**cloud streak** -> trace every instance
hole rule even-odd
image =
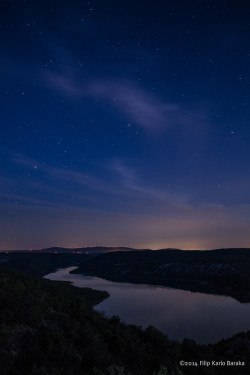
[[[174,105],[165,105],[144,90],[126,82],[118,81],[113,83],[105,82],[93,83],[90,87],[90,93],[94,96],[98,96],[105,100],[109,100],[113,107],[117,109],[123,114],[132,122],[146,129],[160,129],[170,125],[168,118],[172,116],[179,109]]]
[[[195,126],[203,124],[205,125],[206,121],[204,114],[200,110],[189,111],[185,110],[181,105],[174,103],[169,103],[165,102],[146,90],[140,87],[134,82],[130,80],[112,79],[108,80],[104,79],[97,80],[84,78],[78,72],[71,71],[68,69],[60,73],[47,72],[45,79],[49,87],[57,90],[62,94],[67,96],[72,100],[88,98],[93,99],[99,99],[108,106],[125,117],[127,121],[137,125],[147,130],[162,130],[171,128],[177,126]]]
[[[45,174],[49,177],[40,185],[38,176],[35,180],[23,179],[19,180],[3,179],[7,189],[0,194],[2,200],[0,218],[4,224],[2,228],[2,248],[9,248],[34,246],[35,247],[56,245],[57,238],[64,246],[96,245],[96,230],[105,245],[109,245],[111,240],[114,246],[121,244],[139,247],[155,248],[168,247],[177,247],[187,249],[200,249],[231,246],[249,246],[250,205],[236,205],[229,207],[213,204],[191,204],[189,199],[183,195],[173,195],[144,183],[137,170],[126,164],[121,160],[114,160],[101,168],[106,169],[110,180],[89,175],[81,171],[70,171],[66,169],[40,165],[36,172]],[[24,172],[33,169],[34,161],[23,155],[14,153],[11,159],[13,163],[18,164]],[[38,238],[46,239],[40,243],[36,242]]]
[[[189,199],[189,196],[185,194],[176,194],[170,193],[165,190],[160,189],[152,187],[148,184],[144,183],[139,177],[137,171],[125,165],[122,161],[116,160],[113,166],[113,172],[120,178],[122,186],[128,191],[136,196],[139,201],[144,198],[150,201],[151,199],[154,203],[155,206],[157,202],[161,205],[163,203],[170,205],[187,207],[186,206]]]
[[[36,246],[50,246],[56,237],[69,246],[81,245],[83,239],[90,244],[95,244],[96,227],[103,240],[103,244],[110,244],[107,239],[112,238],[113,246],[122,243],[126,245],[151,248],[170,247],[177,247],[189,249],[199,249],[227,246],[248,246],[249,237],[250,211],[250,205],[241,205],[227,206],[212,204],[192,204],[189,196],[173,194],[145,183],[136,169],[118,159],[101,166],[105,177],[95,177],[78,170],[74,171],[50,166],[40,165],[35,173],[36,179],[21,179],[20,184],[18,180],[5,179],[6,189],[1,194],[2,206],[1,204],[2,215],[8,216],[6,212],[12,212],[15,217],[12,230],[16,233],[15,240],[22,244],[26,227],[36,235],[43,228],[43,238],[47,238],[47,242],[42,245],[37,243]],[[33,169],[34,161],[20,154],[14,153],[11,159],[13,163],[18,164],[24,172]],[[41,186],[39,181],[39,172],[48,177]],[[25,225],[19,226],[25,211]],[[37,223],[34,218],[33,212],[37,212]],[[9,241],[5,235],[2,243]],[[15,247],[15,241],[12,246],[9,242],[9,247]],[[34,235],[33,242],[39,236]],[[48,222],[48,214],[51,218]],[[63,212],[65,217],[61,218]]]

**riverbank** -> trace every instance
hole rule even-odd
[[[230,339],[222,341],[214,345],[198,345],[192,340],[185,340],[181,343],[170,340],[155,328],[151,327],[143,330],[139,327],[122,323],[118,317],[106,318],[93,310],[93,300],[104,299],[105,295],[101,292],[88,290],[89,296],[86,295],[86,290],[74,287],[68,283],[52,281],[28,276],[2,268],[0,268],[0,331],[1,335],[0,356],[1,374],[6,375],[11,374],[15,375],[26,374],[38,375],[42,374],[65,375],[72,375],[83,373],[87,375],[109,375],[113,374],[134,375],[159,375],[167,373],[159,370],[163,367],[168,369],[170,373],[177,374],[245,375],[249,374],[250,368],[248,358],[250,358],[250,332],[239,334]],[[215,361],[225,361],[244,362],[244,367],[235,365],[224,368],[218,366],[209,368],[203,366],[195,367],[183,365],[181,361],[200,361],[205,359],[210,362]]]
[[[250,249],[225,249],[206,251],[192,251],[172,250],[168,250],[129,252],[124,253],[120,252],[103,254],[88,260],[80,265],[73,273],[78,273],[97,276],[113,281],[139,283],[167,286],[187,290],[199,292],[230,296],[243,303],[250,303]]]

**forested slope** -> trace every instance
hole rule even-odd
[[[0,359],[1,375],[104,375],[127,374],[140,375],[167,374],[167,369],[170,374],[181,374],[179,360],[188,360],[247,360],[250,355],[250,333],[243,334],[215,345],[201,346],[190,340],[184,340],[182,344],[172,341],[153,327],[143,330],[138,327],[121,323],[118,317],[108,319],[93,310],[93,305],[108,297],[106,292],[75,288],[68,283],[51,281],[24,275],[1,267],[0,274]],[[186,367],[181,369],[184,374],[224,374],[223,368],[200,368]],[[226,374],[249,374],[250,368],[247,362],[245,367],[228,368]]]
[[[182,289],[211,293],[229,295],[242,302],[250,302],[250,249],[224,249],[205,251],[194,251],[172,250],[171,249],[154,251],[151,250],[138,252],[120,252],[103,254],[88,260],[80,265],[80,267],[72,272],[102,277],[109,280],[160,285],[165,285]]]

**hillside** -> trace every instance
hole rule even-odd
[[[216,360],[246,361],[245,366],[227,368],[226,374],[244,375],[249,373],[250,369],[248,361],[250,354],[250,332],[237,335],[230,339],[222,341],[215,345],[201,346],[190,340],[184,340],[182,344],[172,341],[153,327],[143,330],[138,327],[121,323],[118,317],[106,318],[93,310],[93,305],[108,297],[107,292],[95,291],[89,289],[72,287],[69,283],[52,281],[36,278],[5,269],[0,267],[0,361],[1,375],[73,375],[77,374],[92,375],[167,375],[166,367],[171,375],[212,374],[221,375],[225,374],[224,369],[220,367],[208,369],[204,367],[195,368],[185,367],[182,371],[178,370],[180,360],[191,361],[199,361],[205,359],[209,361]]]
[[[129,252],[124,253],[120,252],[103,254],[88,260],[72,272],[98,276],[109,280],[170,286],[195,291],[229,295],[242,302],[250,302],[250,249],[222,249],[207,251],[192,251],[174,250],[168,249],[168,250]]]
[[[9,252],[7,253],[0,253],[0,264],[6,268],[12,269],[18,271],[33,275],[42,276],[54,272],[59,268],[64,268],[78,265],[89,259],[92,255],[72,253],[58,253],[50,252],[52,253],[32,252]]]

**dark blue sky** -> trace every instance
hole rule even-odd
[[[250,247],[250,151],[249,147],[250,31],[250,6],[244,1],[75,1],[21,1],[7,1],[1,2],[1,106],[0,193],[1,249],[53,246],[118,245],[153,248],[176,247],[187,249],[202,249],[218,247]]]

